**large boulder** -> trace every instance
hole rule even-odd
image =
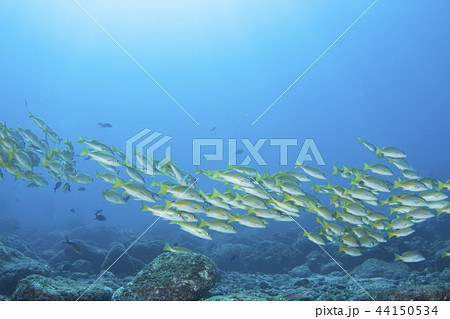
[[[17,288],[12,295],[11,300],[20,301],[72,301],[76,300],[81,296],[80,300],[99,301],[106,301],[110,300],[114,290],[99,283],[97,283],[91,286],[85,283],[80,283],[67,278],[59,277],[54,279],[38,275],[31,275],[19,281]]]
[[[401,262],[396,262],[390,263],[374,258],[372,258],[367,260],[359,266],[355,267],[351,273],[353,276],[363,278],[370,278],[381,277],[389,279],[407,279],[411,271],[407,265]]]
[[[0,294],[9,295],[14,291],[19,280],[32,274],[47,275],[50,273],[50,269],[48,265],[36,261],[26,256],[17,250],[4,246],[0,246]]]
[[[215,284],[217,277],[217,267],[209,258],[201,254],[189,253],[178,253],[169,252],[160,255],[138,273],[132,282],[114,292],[113,300],[141,301],[158,300],[162,301],[167,300],[173,301],[190,300],[199,300]]]

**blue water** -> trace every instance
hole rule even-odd
[[[208,161],[202,158],[201,168],[225,168],[228,162],[228,138],[237,139],[237,148],[244,151],[238,158],[238,165],[249,154],[240,139],[249,139],[253,144],[262,138],[267,139],[260,153],[268,164],[260,167],[253,158],[249,165],[259,170],[274,173],[281,169],[292,169],[305,138],[313,139],[325,162],[321,169],[331,177],[332,165],[362,168],[364,162],[375,163],[375,157],[356,141],[359,136],[379,146],[397,146],[405,151],[411,164],[423,176],[433,177],[443,181],[450,179],[449,161],[450,73],[450,24],[447,15],[450,9],[449,1],[379,1],[259,120],[252,124],[355,20],[373,2],[369,1],[222,1],[127,1],[79,1],[141,66],[190,113],[194,121],[113,41],[72,1],[19,2],[0,1],[0,119],[10,127],[22,126],[40,132],[27,115],[27,110],[40,116],[63,138],[73,142],[79,155],[81,145],[75,143],[80,135],[87,139],[97,139],[125,151],[126,140],[145,128],[171,136],[172,161],[191,173],[196,173],[192,161],[192,140],[198,138],[224,139],[225,155],[222,161]],[[113,205],[100,198],[100,191],[109,187],[98,179],[83,192],[74,190],[81,185],[72,184],[72,194],[65,194],[48,189],[29,189],[23,181],[14,182],[12,175],[5,174],[5,180],[0,183],[0,216],[11,218],[24,230],[43,231],[73,225],[100,225],[94,218],[94,211],[103,208],[108,219],[102,226],[135,230],[138,235],[157,218],[140,212],[140,201],[132,201],[127,206]],[[289,147],[288,166],[280,166],[278,147],[268,145],[273,138],[298,139],[300,145]],[[148,234],[169,241],[182,232],[177,227],[160,220]],[[264,236],[297,226],[290,223],[270,223],[266,229],[258,231],[237,225],[238,233],[255,233]],[[94,162],[77,158],[77,169],[93,175],[100,168]],[[200,176],[200,188],[209,192],[218,185]],[[100,129],[97,122],[110,122],[114,128]],[[307,227],[318,227],[309,216],[303,221]],[[214,234],[221,243],[233,235]],[[192,248],[192,242],[178,243]],[[213,152],[213,148],[205,148],[204,153]],[[316,165],[314,160],[304,164]]]

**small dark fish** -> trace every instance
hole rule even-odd
[[[62,183],[60,181],[56,183],[53,189],[54,189],[54,192],[56,192],[56,190],[60,187]]]
[[[86,189],[87,188],[81,187],[77,189],[79,190],[77,191],[85,191]]]
[[[215,131],[216,129],[216,127],[214,127],[209,130],[211,131]]]
[[[70,185],[71,184],[65,183],[62,188],[62,190],[64,193],[68,193],[71,192]]]
[[[28,104],[26,99],[23,101],[25,102],[25,106],[28,107]]]
[[[83,159],[86,160],[90,160],[92,158],[89,156],[87,156]]]
[[[107,220],[105,216],[100,214],[98,214],[97,216],[96,214],[95,220],[101,221],[105,221]]]
[[[231,262],[236,259],[236,255],[233,255],[230,260],[230,262]]]
[[[38,188],[39,187],[36,183],[32,182],[33,183],[29,183],[27,186],[27,187],[32,188]]]
[[[131,197],[132,196],[128,195],[124,198],[127,203]]]
[[[98,127],[99,126],[102,128],[112,128],[113,126],[109,123],[98,123]]]
[[[243,153],[243,150],[242,149],[238,149],[236,152],[237,156],[238,155]]]
[[[77,244],[74,243],[69,241],[69,240],[66,235],[65,239],[67,240],[64,243],[66,244],[74,251],[78,254],[81,254],[82,252],[80,248]]]
[[[95,214],[96,215],[97,215],[103,211],[103,209],[100,209],[96,211]]]
[[[70,209],[71,214],[72,213],[75,213],[75,209],[71,208],[73,209]]]

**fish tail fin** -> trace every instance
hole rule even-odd
[[[359,144],[363,143],[363,141],[359,136],[358,138],[358,142]]]
[[[400,185],[401,181],[394,181],[394,185],[393,189],[396,189],[400,187]]]
[[[196,167],[196,173],[194,174],[202,174],[203,172],[203,170],[198,167]]]
[[[86,149],[82,148],[82,150],[80,154],[80,156],[88,155],[88,151]]]
[[[163,251],[172,251],[172,249],[168,243],[166,241],[165,244],[163,248]]]
[[[345,251],[344,250],[343,246],[339,245],[339,252]]]
[[[69,176],[72,183],[74,180],[76,180],[76,176],[70,175]]]
[[[168,187],[164,185],[161,185],[160,188],[160,192],[159,190],[158,194],[163,195],[167,194]]]
[[[172,202],[166,199],[165,200],[165,210],[168,210],[173,204]]]
[[[229,218],[228,223],[231,223],[237,220],[237,217],[236,217],[231,214],[230,214]],[[236,215],[238,215],[237,213]]]
[[[305,229],[303,235],[304,236],[308,237],[308,234]]]
[[[394,261],[402,260],[402,256],[396,253],[394,253]]]
[[[334,164],[333,167],[333,173],[331,174],[335,175],[339,173],[340,171]]]
[[[123,186],[124,185],[121,180],[117,177],[116,176],[116,180],[115,183],[112,188],[113,189],[119,188]]]
[[[388,238],[390,239],[394,236],[394,232],[388,232]]]
[[[308,212],[312,212],[316,210],[317,208],[317,207],[314,203],[310,203],[309,207]]]
[[[200,222],[199,228],[203,228],[204,226],[208,225],[208,221],[207,223],[204,219],[201,219],[201,224]]]
[[[439,181],[438,182],[438,190],[440,191],[444,188],[445,184],[443,182]]]
[[[154,187],[159,186],[159,183],[154,179],[153,179],[150,185],[150,187]]]
[[[150,207],[146,204],[143,202],[142,203],[142,207],[140,212],[150,211],[149,210]]]
[[[215,179],[219,177],[220,173],[216,168],[214,171],[214,174],[212,176],[213,179]]]
[[[96,172],[96,178],[100,178],[102,175],[98,172]]]
[[[212,199],[219,197],[220,194],[221,196],[221,193],[215,188],[214,187],[213,192],[211,196]]]
[[[444,211],[444,209],[436,209],[437,213],[437,216],[440,216]]]
[[[78,143],[84,143],[86,140],[80,136],[77,142]]]

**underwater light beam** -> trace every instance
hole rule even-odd
[[[159,219],[163,217],[170,208],[177,202],[178,202],[179,198],[177,198],[172,204],[167,207],[163,213],[145,230],[142,233],[136,240],[132,242],[128,248],[106,269],[101,274],[89,287],[85,289],[81,295],[75,300],[78,301],[105,275],[105,273],[108,272],[132,247],[133,247],[158,221]],[[199,179],[198,177],[185,191],[180,198],[182,198],[185,193],[189,191],[191,187],[197,183]]]
[[[375,5],[378,1],[379,0],[375,0],[353,23],[327,48],[319,57],[314,60],[304,72],[285,90],[281,95],[276,98],[274,102],[268,106],[264,112],[260,114],[258,118],[251,124],[252,126],[258,122],[262,116],[264,116],[282,97],[301,79],[319,60],[338,42],[356,23]]]
[[[114,41],[117,46],[137,65],[159,88],[182,110],[199,126],[200,124],[175,98],[153,77],[126,49],[104,28],[103,28],[101,24],[76,0],[72,0],[94,23],[113,41]]]

